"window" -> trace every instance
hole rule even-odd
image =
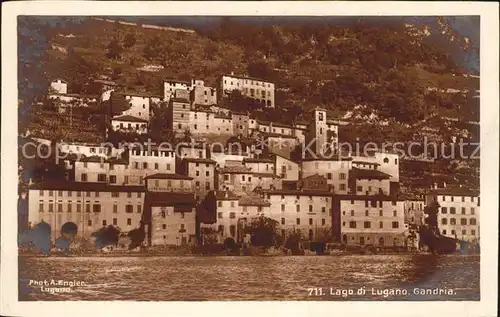
[[[300,225],[300,218],[297,218],[296,220],[296,224],[299,225]]]
[[[364,228],[371,228],[371,222],[367,221],[365,221],[364,224]]]
[[[383,214],[383,210],[379,210],[379,216],[381,216],[382,218]]]
[[[67,211],[67,212],[71,213],[69,212],[72,212],[72,206],[71,202],[68,202]]]
[[[167,170],[170,170],[171,169],[171,165],[169,164],[167,164]]]
[[[104,228],[107,224],[106,220],[102,220],[102,225]]]
[[[43,190],[39,190],[39,194],[40,196],[44,196],[44,191]]]
[[[99,197],[99,192],[95,192],[95,197]]]
[[[281,224],[284,225],[285,225],[285,218],[281,218]]]
[[[345,173],[340,173],[339,176],[340,181],[341,180],[345,180],[346,178],[346,177]]]
[[[89,191],[86,192],[86,197],[90,197],[91,195]]]
[[[119,197],[119,192],[112,192],[111,195],[113,197]]]
[[[235,205],[234,201],[231,201],[230,205],[231,207],[235,207]]]
[[[285,205],[283,204],[281,204],[281,211],[284,212],[285,210]]]
[[[79,214],[81,211],[81,207],[83,207],[79,204],[77,204],[77,210],[76,210]]]
[[[131,198],[132,197],[132,193],[131,192],[127,192],[127,198]]]
[[[113,205],[113,213],[118,213],[118,205]]]
[[[131,218],[127,218],[127,224],[129,227],[132,223]]]
[[[205,184],[205,188],[206,190],[210,190],[210,186],[211,188],[210,183],[211,182],[206,182]]]
[[[393,222],[392,223],[392,228],[397,229],[395,228],[399,228],[399,222],[395,221]]]
[[[222,201],[218,201],[218,207],[222,207]]]
[[[447,225],[447,219],[446,218],[442,218],[441,222],[443,226],[444,225]]]
[[[369,211],[367,210],[365,210],[365,216],[368,217],[369,215]]]
[[[63,211],[62,204],[63,203],[59,203],[58,205],[58,209],[57,207],[58,212],[62,212]]]
[[[392,205],[395,206],[397,205],[397,202],[396,201],[392,201]]]
[[[129,183],[129,178],[126,174],[124,177],[124,183],[127,184]]]
[[[313,225],[313,219],[311,218],[309,218],[309,225]]]
[[[456,208],[454,207],[450,207],[450,214],[455,214],[456,212]]]
[[[354,210],[351,210],[351,216],[354,216]]]
[[[471,235],[475,236],[476,234],[476,230],[471,230]]]
[[[363,190],[362,187],[363,186],[357,186],[357,191],[360,192]]]
[[[98,174],[98,182],[106,182],[106,174]]]
[[[44,212],[44,204],[43,203],[39,203],[39,212]]]
[[[223,213],[222,212],[218,212],[218,219],[222,219],[223,217]]]
[[[81,181],[86,182],[87,180],[87,174],[86,173],[82,173],[81,176]]]
[[[454,199],[454,196],[451,196],[451,200],[453,203]]]
[[[311,205],[309,205],[309,211],[310,213],[313,212],[313,206]]]
[[[113,218],[113,220],[112,221],[114,226],[117,226],[118,225],[117,220],[117,218]]]
[[[300,205],[296,205],[296,211],[299,212],[300,212]]]
[[[133,205],[129,205],[131,204],[125,206],[125,212],[128,213],[133,213]]]
[[[98,213],[101,212],[101,205],[99,204],[94,204],[93,207],[93,211],[94,213]]]
[[[475,208],[473,207],[471,207],[470,212],[471,215],[475,215]]]
[[[470,218],[469,222],[471,226],[472,225],[476,225],[476,219],[474,218]]]
[[[90,211],[91,207],[89,203],[88,202],[85,206],[85,211],[86,213],[90,213]]]
[[[165,230],[166,230],[167,227],[166,224],[162,224],[162,229]]]
[[[68,191],[68,197],[72,197],[72,191]]]
[[[451,234],[454,235],[455,235],[455,230],[451,230]]]
[[[236,217],[236,216],[235,212],[230,212],[229,215],[230,220],[231,219],[235,219]]]
[[[463,225],[467,225],[467,219],[465,218],[461,218],[460,220],[460,224]]]
[[[325,213],[326,211],[326,207],[322,207],[322,212]]]
[[[365,203],[365,207],[369,207],[369,203],[366,199]]]
[[[142,213],[142,205],[137,205],[137,213]]]
[[[456,225],[456,219],[454,218],[450,218],[450,225]]]
[[[115,184],[117,180],[115,175],[110,175],[109,180],[109,181],[111,184]]]
[[[447,233],[446,229],[445,231],[444,229],[442,232],[443,235],[446,235]]]
[[[231,225],[230,228],[230,233],[231,237],[235,237],[236,231],[236,227],[235,225]]]
[[[350,221],[349,224],[349,228],[356,228],[356,221]]]
[[[90,218],[87,222],[88,227],[89,226],[92,226],[92,221]]]
[[[446,196],[442,196],[442,201],[446,201]]]
[[[380,221],[379,224],[379,228],[383,228],[383,221]]]
[[[395,209],[393,212],[393,216],[396,217],[397,217],[397,212]]]
[[[344,184],[340,184],[340,187],[339,187],[341,191],[345,191],[346,189],[346,185]]]
[[[448,213],[447,212],[447,207],[442,207],[441,209],[441,213],[444,214]]]

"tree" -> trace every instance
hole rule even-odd
[[[247,69],[249,76],[265,79],[272,80],[274,80],[276,76],[275,77],[275,72],[269,64],[264,61],[259,61],[250,63],[247,67]]]
[[[162,50],[161,44],[160,40],[158,36],[153,37],[155,38],[150,39],[150,40],[147,44],[144,49],[144,57],[149,60],[152,61],[159,57]]]
[[[126,48],[130,48],[134,46],[136,42],[136,39],[134,35],[135,34],[129,33],[125,36],[123,46]]]
[[[123,50],[117,39],[114,39],[108,44],[107,49],[107,54],[106,54],[109,59],[119,59],[121,58],[121,54]]]
[[[274,246],[277,233],[278,222],[270,218],[262,216],[253,220],[248,227],[245,228],[245,232],[251,235],[251,244],[255,246],[268,247]]]

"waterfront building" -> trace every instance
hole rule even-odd
[[[401,246],[405,246],[408,227],[405,223],[404,200],[399,200],[393,197],[384,195],[334,195],[332,224],[333,234],[337,241],[342,241],[345,245],[362,246],[371,245],[383,247]]]
[[[43,221],[50,226],[51,240],[55,241],[61,234],[61,227],[69,221],[77,225],[77,236],[89,239],[91,234],[104,227],[112,225],[118,228],[123,232],[127,232],[140,226],[145,190],[144,186],[112,186],[105,183],[57,181],[47,181],[29,186],[29,210],[28,221],[31,228]]]
[[[423,198],[415,197],[405,197],[404,207],[405,215],[405,222],[410,226],[416,227],[424,225],[425,214],[424,213],[425,201]]]
[[[458,186],[446,186],[446,183],[444,188],[434,188],[426,194],[425,202],[427,206],[436,201],[439,205],[437,219],[439,229],[442,235],[449,237],[471,242],[475,242],[479,241],[480,235],[480,225],[479,221],[480,207],[480,198],[477,191]]]
[[[270,203],[270,212],[269,217],[275,220],[279,223],[279,228],[281,236],[286,236],[288,232],[293,232],[301,234],[303,238],[307,239],[312,241],[322,239],[331,234],[332,220],[332,193],[324,190],[315,190],[306,188],[301,190],[266,190],[262,191],[263,198],[267,199]]]
[[[194,196],[192,181],[191,177],[184,175],[159,173],[150,175],[145,178],[147,191],[145,201],[145,212],[142,220],[144,224],[147,240],[147,244],[152,246],[159,245],[182,245],[196,243],[196,202]]]

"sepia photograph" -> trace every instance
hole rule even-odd
[[[482,196],[491,195],[485,212],[498,214],[498,205],[491,205],[492,188],[484,188],[483,177],[498,177],[498,155],[480,148],[486,140],[498,149],[498,117],[488,121],[490,134],[484,136],[482,117],[498,113],[498,101],[485,105],[481,80],[484,27],[481,14],[390,15],[370,14],[336,15],[334,10],[313,14],[200,14],[108,14],[104,11],[90,14],[20,14],[15,17],[16,56],[6,62],[17,65],[17,110],[16,138],[8,148],[2,143],[2,161],[17,143],[17,180],[11,179],[9,197],[2,196],[2,215],[9,210],[16,222],[9,225],[17,238],[9,262],[17,262],[14,300],[21,302],[117,301],[175,302],[198,301],[418,302],[478,302],[483,298],[484,241],[498,238],[482,234],[483,228],[497,225],[482,212]],[[484,169],[485,150],[497,162],[495,169]],[[3,208],[4,199],[15,200],[16,212]]]

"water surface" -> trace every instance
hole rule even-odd
[[[135,300],[139,301],[206,300],[479,300],[480,256],[436,256],[425,254],[421,255],[328,256],[232,257],[57,257],[19,257],[19,300]],[[51,294],[49,289],[63,286],[50,286],[51,280],[76,281],[85,285],[69,287],[70,292]],[[45,281],[50,284],[42,290],[41,286],[29,285],[30,280]],[[422,288],[439,294],[417,294],[415,288],[421,293]],[[365,294],[357,293],[364,286]]]

